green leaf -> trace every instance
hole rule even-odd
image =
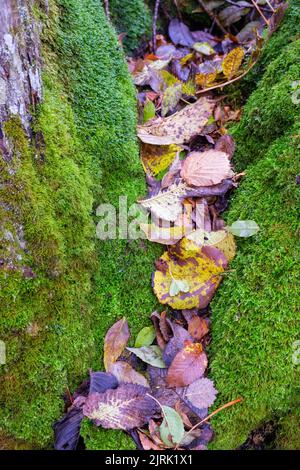
[[[178,413],[172,408],[168,406],[162,406],[164,417],[163,421],[160,427],[160,434],[161,438],[165,444],[169,446],[173,446],[173,444],[179,444],[183,438],[185,433],[184,429],[184,425],[182,419]]]
[[[169,291],[170,296],[176,296],[179,292],[183,292],[185,293],[189,292],[190,288],[188,282],[185,280],[180,280],[172,279],[172,280]]]
[[[155,107],[152,101],[148,100],[145,105],[144,107],[143,118],[144,123],[155,117]]]
[[[162,358],[162,352],[158,346],[154,345],[150,346],[144,346],[140,348],[131,348],[127,347],[126,349],[133,353],[143,361],[155,367],[163,368],[167,367],[166,366]]]
[[[193,49],[197,52],[201,53],[201,54],[209,56],[210,55],[215,54],[215,51],[209,43],[205,42],[197,42],[193,45]]]
[[[259,231],[259,227],[255,221],[251,220],[237,220],[239,221],[235,221],[232,225],[228,227],[228,230],[234,235],[240,237],[249,237],[254,235]]]
[[[145,346],[150,346],[157,335],[153,326],[147,326],[149,327],[144,327],[138,334],[135,341],[135,347],[138,348]]]

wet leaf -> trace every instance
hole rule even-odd
[[[156,367],[165,368],[165,365],[162,358],[162,354],[161,350],[158,346],[154,345],[150,346],[146,346],[139,348],[130,348],[128,347],[127,349],[138,357],[144,362],[148,364],[152,365]]]
[[[183,163],[181,171],[181,176],[188,185],[197,186],[206,186],[215,185],[219,183],[223,180],[232,176],[233,174],[228,157],[228,155],[223,152],[213,150],[209,150],[204,152],[193,152],[189,154]]]
[[[153,175],[157,175],[161,172],[167,169],[172,163],[175,158],[177,153],[181,150],[181,147],[174,145],[164,145],[162,146],[146,144],[143,143],[141,147],[141,157],[144,168],[146,172],[149,172]]]
[[[138,126],[138,136],[143,142],[158,145],[181,144],[189,141],[191,137],[202,132],[208,121],[211,115],[215,106],[214,101],[206,97],[202,97],[196,102],[188,106],[171,116],[164,118],[158,118],[150,124],[146,124],[142,126]]]
[[[184,328],[176,324],[176,328],[174,330],[174,334],[173,338],[170,339],[165,348],[163,352],[163,359],[166,366],[170,366],[171,363],[178,352],[183,349],[186,340],[187,341],[192,341],[192,338],[193,339],[188,331]]]
[[[183,388],[171,389],[167,387],[166,380],[167,374],[167,370],[165,367],[164,369],[151,366],[148,366],[147,370],[149,374],[150,385],[151,389],[151,394],[159,401],[161,405],[166,405],[172,407],[174,407],[177,401],[178,401],[178,397],[182,394],[184,395],[185,389]]]
[[[144,107],[143,114],[143,121],[144,123],[154,118],[155,116],[155,107],[152,101],[148,100],[147,101]]]
[[[162,304],[169,304],[172,308],[177,309],[205,308],[210,301],[221,280],[220,275],[227,266],[227,260],[223,253],[215,247],[209,246],[200,248],[195,244],[193,252],[185,250],[180,241],[177,245],[170,247],[169,252],[165,252],[159,260],[167,264],[168,269],[164,272],[159,270],[155,271],[153,278],[153,285],[155,293]],[[186,280],[189,285],[189,293],[180,292],[175,296],[169,296],[170,288],[173,278]]]
[[[212,381],[207,378],[201,378],[189,385],[186,391],[184,398],[188,400],[193,406],[199,409],[208,408],[213,404],[216,398],[217,392]]]
[[[118,358],[122,353],[128,341],[130,334],[127,321],[125,317],[115,323],[108,331],[105,337],[104,342],[104,365],[106,370],[109,371],[110,367]]]
[[[218,16],[220,20],[225,27],[235,23],[237,22],[245,15],[250,11],[248,7],[252,8],[252,4],[244,1],[239,1],[235,7],[235,5],[229,6],[221,11]]]
[[[139,348],[143,346],[150,346],[153,342],[155,338],[156,334],[155,330],[153,326],[149,326],[141,329],[136,338],[135,343],[135,348]]]
[[[141,385],[145,387],[149,387],[148,382],[144,376],[133,369],[130,364],[123,361],[118,361],[112,365],[110,369],[112,374],[116,377],[119,383],[131,383]]]
[[[183,85],[179,84],[167,88],[164,93],[162,103],[161,115],[164,117],[165,116],[171,111],[174,110],[178,103],[182,95],[182,86]]]
[[[170,23],[169,25],[168,32],[170,37],[172,41],[175,45],[179,45],[191,47],[195,41],[194,40],[191,32],[187,26],[182,22],[177,19],[173,19]]]
[[[192,383],[203,376],[208,364],[207,357],[202,348],[201,344],[197,343],[194,344],[189,342],[181,351],[177,353],[168,370],[167,377],[167,384],[171,387],[184,387]]]
[[[63,418],[56,422],[53,427],[55,436],[55,440],[54,445],[55,450],[76,450],[76,449],[80,435],[80,428],[83,416],[82,408],[73,406],[63,417]]]
[[[116,390],[108,390],[104,393],[96,393],[89,395],[83,407],[83,414],[92,420],[97,426],[101,426],[105,428],[130,430],[131,429],[142,426],[147,423],[157,410],[157,406],[153,399],[147,396],[149,389],[139,385],[133,384],[121,384]]]
[[[236,48],[230,51],[225,58],[222,63],[222,69],[224,74],[229,81],[239,70],[243,60],[244,56],[244,51],[242,47],[236,47]]]
[[[228,227],[228,230],[234,235],[240,237],[249,237],[254,235],[259,232],[259,227],[255,221],[251,220],[237,220],[239,221],[235,221],[232,225]]]
[[[170,61],[170,57],[166,60],[158,60],[151,62],[146,63],[141,71],[133,75],[133,80],[135,85],[141,86],[148,85],[151,83],[151,79],[153,78],[153,74],[163,69],[167,66]]]
[[[166,445],[171,445],[180,443],[184,435],[184,425],[181,417],[173,408],[166,406],[162,406],[162,409],[164,418],[162,423],[160,427],[160,434],[163,441]]]

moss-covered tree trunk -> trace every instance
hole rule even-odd
[[[102,343],[107,328],[120,316],[126,315],[135,331],[148,316],[154,304],[149,278],[155,250],[147,244],[122,240],[100,242],[96,239],[95,208],[102,202],[118,203],[119,195],[129,195],[129,205],[144,192],[144,180],[138,157],[138,149],[135,136],[136,116],[135,91],[129,76],[123,54],[113,27],[107,21],[99,0],[51,0],[47,1],[5,0],[5,8],[0,11],[1,56],[0,67],[1,165],[1,298],[0,339],[6,345],[6,363],[0,366],[0,446],[11,448],[24,441],[26,446],[52,446],[52,424],[63,412],[63,395],[67,389],[73,390],[87,375],[89,367],[100,368]],[[86,447],[109,448],[130,448],[131,442],[122,433],[96,432],[85,424]]]

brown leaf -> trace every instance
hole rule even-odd
[[[140,431],[138,431],[139,438],[141,443],[144,450],[162,450],[162,448],[153,442],[147,435]]]
[[[105,337],[104,344],[104,365],[106,370],[109,371],[113,363],[115,363],[118,358],[122,353],[128,341],[130,334],[127,321],[125,317],[115,323],[108,331]]]
[[[117,379],[119,383],[131,383],[141,385],[145,387],[149,387],[148,381],[144,376],[133,369],[130,364],[123,361],[117,361],[110,366],[110,371]]]
[[[206,97],[202,97],[195,103],[185,107],[184,109],[166,118],[159,118],[149,123],[138,127],[138,135],[141,140],[146,143],[161,145],[180,144],[189,141],[192,136],[201,133],[206,125],[213,111],[215,104],[213,100]]]
[[[204,152],[193,152],[187,157],[183,163],[181,171],[181,176],[188,185],[197,186],[205,186],[216,185],[225,179],[230,177],[233,175],[228,157],[228,155],[223,152],[213,150],[209,150]]]
[[[207,320],[196,315],[192,318],[188,324],[188,331],[192,337],[196,340],[200,341],[209,331]]]
[[[227,154],[230,160],[232,158],[235,151],[235,145],[234,140],[231,135],[226,134],[228,135],[221,136],[216,143],[215,148],[215,150],[223,152]]]
[[[202,377],[207,367],[208,362],[206,354],[203,350],[201,344],[188,342],[184,348],[176,355],[168,371],[167,378],[167,383],[169,387],[183,387],[192,383],[197,379]]]

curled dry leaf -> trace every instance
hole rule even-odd
[[[149,389],[139,385],[133,384],[121,384],[116,390],[108,390],[104,393],[92,393],[87,399],[83,407],[83,414],[94,421],[97,426],[101,426],[105,428],[130,430],[131,429],[142,426],[147,423],[157,410],[157,406],[154,400],[147,395]]]
[[[141,385],[145,387],[149,387],[148,381],[144,376],[133,369],[130,364],[123,361],[118,361],[112,365],[110,369],[112,374],[116,377],[119,383],[131,383]]]
[[[177,353],[168,370],[167,377],[167,385],[170,387],[184,387],[191,384],[196,380],[202,377],[207,367],[208,362],[206,354],[203,350],[201,344],[188,342],[186,345],[181,351]]]
[[[206,186],[215,185],[219,183],[223,180],[233,176],[228,156],[226,153],[214,150],[209,150],[204,152],[193,152],[187,156],[183,163],[181,171],[181,175],[183,179],[188,185],[197,186]]]
[[[205,308],[210,301],[221,280],[220,274],[227,268],[227,259],[221,251],[214,247],[199,247],[195,244],[195,251],[191,254],[181,247],[181,241],[177,245],[170,247],[169,252],[164,253],[160,259],[161,261],[166,263],[169,268],[165,271],[158,270],[154,273],[153,280],[153,285],[155,293],[162,304],[168,304],[175,309],[180,309]],[[186,280],[189,285],[189,292],[180,292],[175,296],[171,296],[169,292],[173,278]]]
[[[206,97],[202,97],[196,102],[186,107],[180,111],[166,118],[159,118],[146,125],[138,126],[138,136],[143,142],[158,145],[181,144],[189,141],[192,136],[202,133],[213,111],[215,104],[213,100]]]
[[[127,321],[125,317],[115,323],[108,331],[105,337],[104,342],[104,365],[106,370],[109,371],[112,364],[116,361],[123,351],[128,341],[130,334]]]

